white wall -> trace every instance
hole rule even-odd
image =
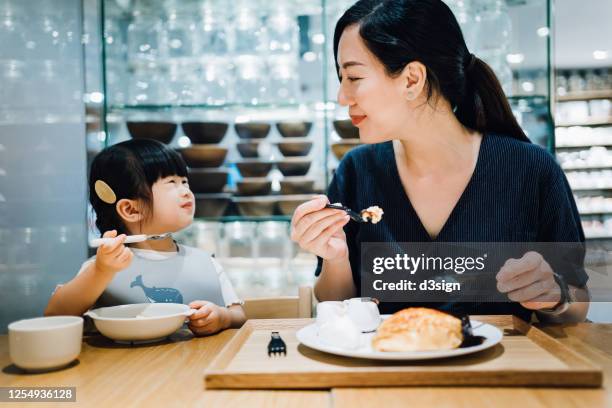
[[[557,68],[608,67],[612,66],[612,0],[553,0],[554,10],[554,41],[555,63]],[[609,51],[609,56],[607,60],[594,60],[592,53],[596,49]]]

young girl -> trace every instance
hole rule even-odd
[[[186,228],[193,220],[195,206],[193,193],[189,189],[186,166],[179,154],[157,141],[142,139],[117,144],[103,150],[93,161],[89,179],[90,201],[97,215],[96,226],[109,241],[98,248],[96,256],[85,262],[76,276],[69,282],[58,287],[50,299],[45,312],[46,315],[81,315],[90,308],[144,302],[163,302],[184,303],[197,310],[190,318],[189,327],[196,335],[212,334],[229,327],[239,327],[246,319],[242,306],[221,266],[208,254],[198,249],[179,245],[169,236],[163,239],[124,245],[125,235],[171,233]]]

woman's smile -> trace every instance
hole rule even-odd
[[[358,126],[362,121],[366,119],[367,116],[365,115],[350,115],[351,120],[354,126]]]

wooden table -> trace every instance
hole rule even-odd
[[[186,332],[174,334],[172,341],[152,346],[129,347],[117,345],[99,336],[85,338],[78,364],[64,370],[42,374],[24,374],[9,362],[7,336],[0,336],[0,386],[28,387],[41,386],[69,386],[77,388],[77,403],[64,403],[65,406],[96,406],[115,407],[140,406],[181,407],[192,406],[221,407],[376,407],[384,404],[385,408],[405,406],[418,407],[551,407],[612,407],[612,325],[584,323],[575,325],[549,326],[544,328],[547,332],[604,368],[604,385],[602,389],[498,388],[474,387],[357,388],[335,389],[328,391],[220,391],[203,389],[203,370],[237,330],[228,330],[212,337],[192,339]],[[47,405],[37,402],[37,408]],[[61,406],[57,402],[47,406]]]

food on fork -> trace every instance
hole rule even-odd
[[[376,206],[371,206],[366,209],[362,210],[361,213],[362,218],[366,221],[370,221],[373,225],[377,223],[382,219],[382,215],[384,214],[383,210],[380,207]]]
[[[462,324],[461,320],[446,313],[427,308],[416,307],[404,309],[394,314],[383,322],[379,327],[376,334],[372,340],[372,346],[376,351],[395,352],[418,351],[450,350],[459,347],[463,341]]]
[[[355,221],[363,223],[370,222],[374,224],[378,223],[382,219],[383,211],[380,207],[376,206],[371,206],[365,209],[358,213],[339,202],[335,203],[326,205],[326,208],[331,208],[346,211],[349,216]]]

